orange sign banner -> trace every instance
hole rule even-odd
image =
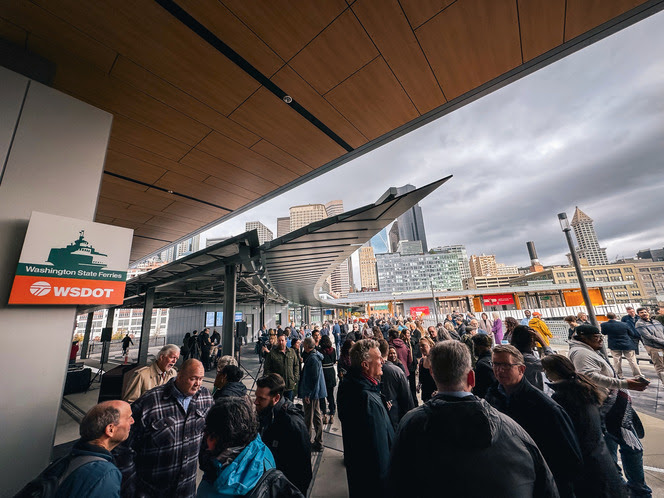
[[[99,280],[16,275],[8,304],[38,304],[42,305],[55,304],[123,304],[126,281]]]

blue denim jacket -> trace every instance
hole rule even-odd
[[[304,364],[299,383],[299,397],[304,398],[319,399],[328,397],[322,369],[322,361],[323,357],[320,352],[313,350],[308,356]]]

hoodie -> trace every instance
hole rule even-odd
[[[243,496],[251,492],[266,471],[275,467],[275,462],[271,452],[261,439],[259,434],[255,439],[244,448],[230,464],[224,466],[216,459],[212,459],[212,467],[205,472],[196,495],[200,498],[222,496]]]
[[[220,389],[216,390],[213,396],[214,399],[217,400],[224,397],[244,397],[247,393],[247,389],[245,385],[241,382],[229,382]]]

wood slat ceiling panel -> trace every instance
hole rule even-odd
[[[239,144],[216,132],[212,132],[195,148],[232,164],[244,170],[255,174],[278,185],[281,185],[295,179],[297,175],[289,170],[279,165],[259,154]]]
[[[351,10],[348,9],[291,60],[288,64],[322,95],[326,93],[372,60],[378,55],[378,51]]]
[[[172,172],[168,172],[155,183],[156,186],[181,193],[225,208],[236,209],[242,206],[249,201],[245,198],[231,193],[213,186],[191,180],[184,176]]]
[[[265,75],[272,76],[280,67],[284,65],[284,61],[222,3],[217,0],[179,0],[178,4],[220,39]]]
[[[28,34],[26,30],[0,17],[0,38],[20,47],[24,47],[26,43]]]
[[[127,0],[87,2],[83,9],[79,0],[33,0],[46,10],[56,13],[63,20],[77,27],[81,31],[161,77],[206,103],[223,114],[228,114],[258,88],[259,84],[207,43],[172,16],[154,1],[143,0],[138,2]]]
[[[131,144],[120,140],[114,137],[111,137],[108,148],[109,150],[135,159],[144,162],[187,176],[191,179],[202,182],[210,175],[181,163],[173,161]]]
[[[278,73],[271,78],[272,81],[285,91],[295,100],[311,112],[327,126],[347,143],[354,148],[359,147],[369,141],[312,87],[289,66],[284,66]]]
[[[343,0],[327,0],[320,2],[314,2],[298,0],[254,0],[250,2],[243,0],[220,0],[232,11],[279,55],[283,60],[288,61],[340,14],[347,6]]]
[[[134,222],[140,224],[144,224],[153,218],[153,215],[127,209],[129,206],[122,206],[126,203],[102,196],[99,200],[97,208],[97,215],[102,216],[106,216]]]
[[[167,219],[188,224],[196,225],[196,227],[200,226],[201,221],[205,221],[205,215],[200,214],[196,211],[187,212],[187,206],[178,206],[179,208],[178,215],[168,211],[168,208],[179,203],[176,201],[163,210],[158,210],[152,209],[142,206],[134,205],[130,204],[126,209]],[[213,213],[209,212],[208,217],[210,221],[218,217],[227,211],[217,210]],[[205,210],[201,209],[202,214],[206,212]],[[174,196],[169,195],[169,199]]]
[[[343,154],[345,150],[285,103],[266,89],[261,88],[236,110],[230,117],[235,121],[245,126],[251,125],[251,129],[269,141],[280,146],[290,154],[311,167],[318,167]],[[289,168],[291,172],[298,173]]]
[[[154,216],[149,220],[149,224],[153,226],[159,227],[170,228],[170,229],[183,231],[189,233],[195,230],[199,227],[199,224],[193,221],[187,222],[178,220],[174,220],[173,218],[165,216]]]
[[[313,168],[271,143],[266,140],[262,140],[250,148],[254,151],[295,172],[300,175],[303,175],[312,171]]]
[[[209,176],[204,183],[238,195],[239,196],[245,199],[245,203],[249,202],[256,199],[260,197],[259,194],[254,193],[236,186],[228,182],[224,177],[220,178],[215,176]]]
[[[413,29],[417,28],[437,14],[442,10],[455,1],[456,0],[399,0],[400,3]]]
[[[219,178],[224,178],[229,184],[234,185],[245,191],[261,195],[265,195],[279,186],[275,183],[264,179],[218,158],[197,149],[194,149],[182,159],[181,163],[190,167],[191,170],[204,172]]]
[[[421,114],[441,105],[446,101],[416,38],[397,0],[385,0],[378,2],[371,0],[357,0],[352,8],[369,35]]]
[[[565,15],[565,0],[518,0],[519,18],[523,56],[524,62],[532,59],[563,43]]]
[[[130,257],[130,261],[135,261],[139,259],[144,255],[155,251],[160,249],[165,243],[148,239],[134,237],[131,250]]]
[[[115,115],[113,121],[111,137],[129,143],[146,150],[151,151],[168,159],[176,161],[180,159],[191,150],[191,146],[170,137],[152,128],[120,115]]]
[[[174,230],[170,228],[166,229],[161,227],[158,228],[151,225],[142,225],[133,230],[136,237],[137,236],[148,237],[157,239],[166,240],[170,242],[187,235],[187,231]]]
[[[129,85],[100,71],[92,66],[86,66],[50,50],[48,41],[30,37],[30,47],[34,49],[40,45],[36,52],[57,63],[57,71],[53,83],[54,87],[115,115],[122,115],[191,146],[195,145],[210,132],[210,128],[187,116]]]
[[[467,0],[454,3],[416,30],[416,34],[430,63],[447,99],[451,100],[522,64],[516,2],[505,0],[496,0],[488,2],[481,0]]]
[[[228,213],[228,211],[223,210],[204,205],[202,207],[199,203],[185,199],[178,199],[170,205],[163,209],[162,212],[166,214],[171,213],[182,217],[189,218],[198,221],[201,225],[209,223]]]
[[[565,42],[593,28],[622,14],[633,8],[647,2],[644,0],[567,0],[565,28]]]
[[[326,99],[330,101],[346,118],[366,136],[370,139],[376,138],[418,116],[418,112],[383,59],[379,57],[326,95]]]
[[[0,16],[10,22],[41,38],[48,39],[52,45],[67,50],[79,58],[107,72],[111,67],[117,55],[115,51],[97,41],[56,16],[27,0],[0,1]]]
[[[261,140],[258,136],[229,119],[219,112],[168,82],[123,56],[120,56],[112,68],[111,75],[133,86],[211,128],[248,147]]]
[[[107,152],[106,159],[104,166],[104,170],[141,181],[152,184],[165,174],[167,170],[163,168],[117,152],[109,148]]]
[[[105,197],[123,202],[128,201],[134,204],[150,208],[159,211],[164,209],[173,202],[173,198],[166,199],[149,191],[146,187],[105,175],[103,179],[100,191],[100,198]],[[144,190],[136,188],[139,187]]]

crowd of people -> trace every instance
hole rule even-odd
[[[175,344],[163,347],[153,364],[135,371],[124,392],[124,400],[99,404],[87,414],[71,459],[83,454],[95,456],[67,474],[60,489],[82,496],[306,496],[312,479],[311,454],[323,450],[324,424],[332,424],[338,415],[342,430],[349,496],[432,496],[444,492],[453,496],[531,496],[594,497],[651,496],[643,470],[643,427],[631,404],[630,391],[643,391],[648,385],[632,355],[641,342],[652,359],[659,377],[663,375],[664,325],[644,308],[629,311],[621,320],[610,313],[600,329],[589,324],[585,315],[565,318],[570,326],[568,357],[554,353],[549,342],[553,335],[539,313],[526,311],[523,318],[453,313],[435,326],[426,327],[418,320],[387,317],[356,321],[333,320],[316,327],[263,328],[256,349],[264,368],[251,396],[242,381],[244,373],[232,356],[223,356],[216,361],[217,374],[212,392],[202,385],[207,365],[190,353],[177,372],[174,366],[183,352]],[[627,359],[632,369],[632,378],[622,377],[621,358]],[[603,351],[604,336],[614,359],[612,363]],[[196,488],[197,469],[203,470],[203,480]]]

